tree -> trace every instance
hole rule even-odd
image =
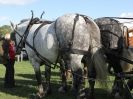
[[[0,33],[1,35],[5,35],[6,33],[10,33],[12,30],[10,26],[8,25],[4,25],[0,27]]]

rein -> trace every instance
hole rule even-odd
[[[26,42],[27,37],[29,33],[29,31],[30,27],[34,24],[31,24],[33,20],[33,13],[32,16],[26,29],[23,35],[19,35],[21,34],[19,32],[15,30],[16,33],[21,37],[20,41],[16,47],[16,53],[20,47],[22,49],[23,48],[22,44]]]
[[[113,56],[118,58],[123,61],[125,61],[131,64],[133,64],[133,61],[128,59],[124,57],[123,57],[117,53],[111,51],[107,49],[104,49],[106,53],[113,55]]]
[[[31,26],[37,22],[35,21],[35,23],[34,23],[34,19],[32,18],[27,27],[26,31],[24,32],[24,35],[22,36],[17,32],[17,34],[19,34],[21,36],[21,41],[19,42],[19,45],[24,42],[25,44],[28,45],[32,50],[34,50],[35,53],[36,53],[36,54],[44,63],[46,65],[54,69],[55,69],[55,66],[56,64],[53,63],[54,63],[47,59],[46,57],[44,57],[38,52],[35,47],[35,43],[34,43],[34,40],[39,30],[40,30],[41,27],[43,27],[44,25],[46,25],[46,24],[51,24],[52,23],[52,21],[50,22],[50,21],[44,21],[44,22],[42,22],[42,24],[35,30],[35,32],[34,32],[34,36],[33,36],[33,46],[31,46],[31,44],[28,43],[26,40],[29,33],[29,30]],[[51,66],[51,64],[54,65],[54,67]],[[35,20],[36,20],[36,19]],[[32,24],[31,24],[32,23]],[[19,47],[19,46],[18,46]],[[21,47],[22,48],[22,47]],[[49,65],[50,64],[50,65]]]

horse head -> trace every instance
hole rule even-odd
[[[15,43],[16,49],[16,53],[19,54],[20,54],[20,53],[22,49],[23,48],[24,48],[25,43],[24,45],[25,42],[25,38],[26,36],[24,35],[27,35],[27,28],[29,24],[29,20],[25,20],[25,21],[22,22],[22,21],[18,24],[15,26],[14,25],[12,22],[11,25],[13,29],[12,33],[11,34],[11,41],[12,39]]]

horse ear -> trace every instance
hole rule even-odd
[[[13,22],[10,21],[11,27],[14,31],[15,27],[13,23]]]
[[[41,20],[42,18],[42,16],[46,13],[43,11],[40,17]]]

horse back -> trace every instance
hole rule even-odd
[[[62,47],[66,47],[70,44],[72,43],[73,44],[73,48],[75,49],[88,50],[89,47],[92,41],[91,42],[91,38],[97,38],[97,40],[100,40],[100,32],[98,32],[98,29],[96,24],[94,24],[93,20],[89,18],[85,17],[87,18],[87,22],[84,16],[83,15],[73,14],[67,14],[65,15],[64,15],[60,17],[56,20],[56,32],[58,36],[58,39],[61,44]],[[95,36],[93,35],[96,34]]]
[[[108,18],[104,17],[106,18],[101,18],[95,19],[95,21],[99,27],[101,32],[101,39],[102,45],[106,48],[112,49],[116,49],[122,46],[122,42],[123,43],[121,39],[123,39],[123,33],[121,27],[121,26],[117,20],[110,18]]]

